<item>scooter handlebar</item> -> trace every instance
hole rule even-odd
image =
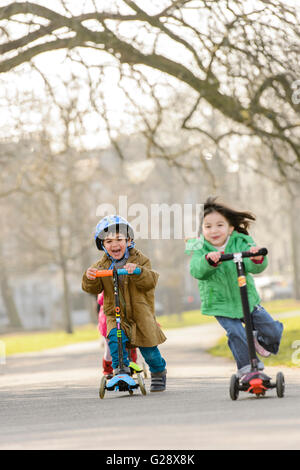
[[[268,251],[266,248],[261,248],[257,253],[253,253],[249,251],[245,251],[238,253],[230,253],[222,254],[219,260],[219,262],[227,261],[229,260],[233,260],[235,256],[236,255],[240,254],[242,258],[250,257],[263,256],[267,255]],[[214,266],[216,264],[210,259],[208,259],[209,264]]]
[[[265,248],[261,248],[257,253],[253,253],[249,251],[246,251],[240,252],[242,258],[252,257],[261,256],[266,256],[268,252],[269,251]],[[229,253],[227,254],[222,254],[220,258],[220,262],[225,261],[232,260],[237,253]]]
[[[131,273],[128,272],[128,270],[123,268],[117,269],[117,274],[120,275],[126,275],[137,274],[137,275],[141,274],[141,268],[137,267],[136,267],[134,271]],[[113,275],[113,270],[98,270],[96,273],[96,277],[112,277]]]

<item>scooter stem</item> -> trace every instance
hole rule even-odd
[[[117,337],[118,347],[119,365],[120,373],[124,368],[123,350],[122,343],[122,338],[121,319],[120,312],[119,291],[118,275],[116,267],[113,270],[114,298],[115,296],[115,315],[116,319]]]
[[[247,338],[250,362],[252,371],[258,372],[258,362],[256,354],[253,335],[252,320],[251,315],[248,298],[247,287],[245,272],[245,267],[241,254],[237,253],[233,260],[236,264],[238,279],[238,281],[240,292],[244,317],[246,334]]]

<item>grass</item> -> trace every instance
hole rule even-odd
[[[278,299],[280,300],[275,300],[267,302],[263,302],[262,304],[267,311],[272,315],[274,314],[278,314],[297,310],[300,311],[300,302],[299,300],[291,299]]]
[[[75,328],[73,334],[68,334],[63,331],[37,332],[27,332],[15,334],[4,335],[0,336],[0,346],[2,341],[5,345],[6,356],[23,353],[43,351],[44,350],[82,342],[93,341],[99,339],[99,334],[96,325],[89,324],[82,327]],[[214,319],[202,315],[198,309],[180,314],[164,315],[156,318],[163,329],[178,328],[202,324],[210,321],[214,321]]]
[[[1,344],[5,346],[5,352],[7,356],[20,353],[35,352],[58,347],[81,342],[92,341],[99,339],[99,334],[96,325],[84,325],[86,326],[76,328],[72,334],[68,334],[62,331],[38,332],[27,332],[16,334],[0,335],[0,356],[1,354]],[[299,317],[281,319],[285,327],[280,352],[277,356],[272,356],[268,359],[264,361],[266,365],[275,365],[282,364],[290,366],[294,366],[293,360],[296,356],[298,350],[291,348],[294,341],[300,340],[300,314]],[[163,330],[199,325],[210,322],[215,322],[215,318],[202,315],[198,309],[180,314],[165,315],[156,317]],[[300,311],[300,302],[292,299],[286,300],[279,300],[268,302],[263,304],[269,313],[273,315],[285,312],[292,312],[296,310]],[[209,351],[211,354],[219,356],[232,357],[228,347],[225,335],[216,346]]]
[[[165,315],[157,317],[157,320],[163,329],[168,329],[179,328],[198,325],[204,324],[210,322],[215,321],[214,317],[209,317],[201,314],[200,310],[194,310],[190,311],[184,312],[181,315],[177,314]]]
[[[4,342],[7,356],[15,354],[31,352],[35,352],[81,342],[97,340],[99,338],[99,334],[96,325],[86,325],[86,326],[75,329],[74,333],[70,334],[63,331],[39,332],[24,333],[4,335],[0,336],[0,340]]]

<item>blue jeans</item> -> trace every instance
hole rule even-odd
[[[149,367],[151,373],[161,372],[165,369],[166,365],[166,361],[163,359],[157,346],[152,347],[139,347],[141,353]],[[118,352],[117,329],[115,328],[110,331],[108,336],[110,352],[112,357],[112,364],[113,370],[117,368],[119,364]],[[129,360],[128,353],[126,349],[126,343],[129,341],[123,330],[122,331],[123,360],[125,366],[129,366]]]
[[[278,352],[283,329],[283,325],[279,321],[275,321],[265,309],[261,306],[257,305],[252,312],[251,316],[252,320],[252,328],[257,331],[257,339],[262,346],[268,351],[274,354]],[[240,369],[250,363],[246,332],[241,320],[220,316],[216,316],[216,318],[221,325],[226,331],[228,339],[228,345],[231,350],[237,364],[237,368]]]

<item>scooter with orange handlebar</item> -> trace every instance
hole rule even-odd
[[[136,370],[137,382],[128,374],[125,368],[124,363],[123,355],[122,336],[119,293],[119,287],[118,276],[134,274],[139,275],[142,270],[137,266],[131,274],[124,268],[109,270],[98,270],[95,277],[112,277],[114,286],[115,310],[116,325],[117,331],[118,350],[119,368],[118,373],[109,380],[108,381],[106,376],[103,376],[100,383],[99,396],[102,400],[104,398],[106,390],[111,391],[117,390],[121,392],[128,391],[131,396],[134,389],[140,388],[142,394],[146,396],[146,390],[143,378],[141,373],[144,369]]]

